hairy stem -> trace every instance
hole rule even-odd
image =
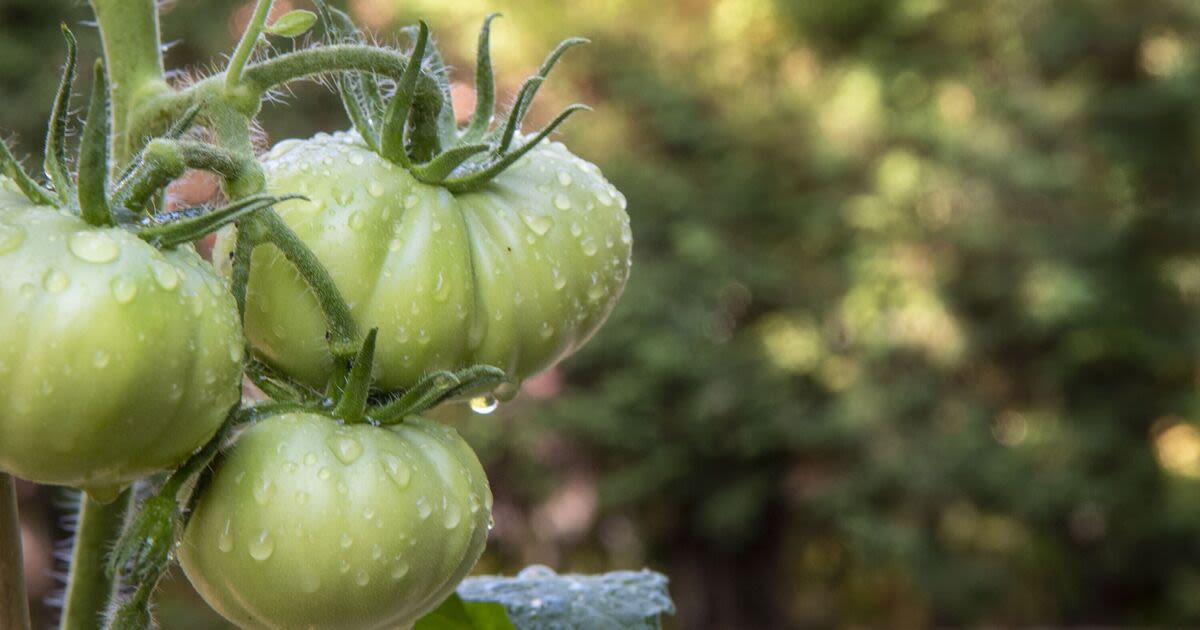
[[[229,90],[237,87],[241,80],[243,70],[259,40],[273,4],[272,0],[258,0],[255,10],[230,60],[226,73],[226,85]]]
[[[27,595],[24,579],[21,533],[18,516],[17,500],[13,478],[8,474],[0,473],[0,628],[16,630],[30,630],[31,624]]]
[[[116,583],[106,574],[106,555],[110,547],[118,538],[125,524],[126,514],[132,504],[132,491],[127,489],[115,501],[106,504],[98,502],[85,494],[82,498],[74,546],[71,559],[70,572],[61,626],[61,630],[92,630],[101,626],[101,620],[115,591]]]
[[[327,321],[330,351],[336,363],[343,363],[355,356],[360,346],[356,331],[356,326],[347,304],[326,268],[279,216],[272,211],[257,214],[239,227],[246,229],[256,245],[269,243],[275,246],[295,267],[312,291]]]
[[[143,101],[170,89],[164,79],[157,8],[155,0],[91,0],[101,35],[106,65],[111,83],[112,119],[114,133],[113,154],[115,164],[119,168],[131,160],[137,149],[137,139],[126,133],[130,126],[130,115]]]

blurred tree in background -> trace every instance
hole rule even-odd
[[[418,16],[428,19],[454,65],[467,101],[477,24],[488,11],[504,10],[493,40],[501,88],[509,97],[558,39],[579,33],[596,42],[557,68],[537,104],[541,120],[574,99],[598,108],[566,125],[565,140],[627,193],[636,242],[634,274],[616,313],[587,350],[527,385],[524,396],[489,417],[450,417],[481,452],[496,491],[496,528],[480,572],[510,572],[533,561],[583,573],[648,565],[671,575],[681,628],[768,628],[860,624],[879,626],[1052,623],[1200,625],[1200,170],[1200,3],[1188,0],[597,0],[351,0],[351,13],[385,39]],[[0,124],[27,155],[35,151],[61,56],[56,21],[83,19],[83,8],[66,1],[0,0]],[[165,7],[169,65],[189,66],[229,50],[241,1],[179,0]],[[304,86],[286,108],[267,106],[262,121],[271,139],[347,126],[333,96]],[[182,611],[166,628],[213,627]],[[186,609],[164,597],[164,614]]]

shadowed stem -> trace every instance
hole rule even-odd
[[[82,498],[75,543],[72,554],[66,599],[60,630],[93,630],[102,626],[102,618],[115,591],[116,583],[106,573],[106,556],[113,542],[117,540],[124,526],[127,513],[132,502],[132,490],[124,490],[117,499],[107,504],[96,501],[85,494]]]
[[[31,625],[26,588],[24,580],[21,535],[14,481],[9,474],[0,473],[0,628],[16,630],[29,630]]]

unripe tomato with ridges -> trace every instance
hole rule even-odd
[[[410,386],[426,371],[489,363],[520,380],[548,367],[582,347],[605,320],[622,291],[629,274],[632,241],[624,197],[590,164],[572,155],[559,143],[544,142],[477,192],[454,194],[443,188],[419,183],[409,172],[369,151],[355,134],[319,135],[307,141],[283,141],[264,157],[270,193],[299,193],[310,198],[279,204],[275,209],[329,270],[361,330],[379,327],[375,372],[379,389],[390,390]],[[291,266],[275,248],[266,245],[254,251],[248,291],[247,335],[277,369],[313,386],[323,386],[333,364],[325,340],[326,327],[316,301]],[[233,247],[232,229],[218,238],[217,255],[224,261]]]
[[[472,450],[450,427],[413,417],[396,426],[346,425],[323,415],[302,412],[276,416],[260,422],[240,434],[204,490],[187,525],[178,552],[183,570],[204,599],[226,618],[243,628],[368,630],[406,627],[444,600],[471,569],[483,551],[490,523],[492,499],[484,472]]]
[[[243,341],[236,305],[223,278],[189,246],[161,252],[122,228],[95,228],[69,212],[31,205],[0,178],[0,335],[0,470],[37,482],[78,487],[104,500],[135,479],[177,466],[216,432],[229,408],[239,400]]]

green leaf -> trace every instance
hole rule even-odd
[[[55,197],[35,182],[25,171],[19,162],[12,154],[4,141],[0,138],[0,173],[14,181],[30,202],[39,205],[58,205]]]
[[[304,198],[297,195],[288,195],[277,197],[265,195],[258,195],[241,199],[219,209],[194,208],[161,215],[156,215],[153,222],[137,231],[137,236],[160,249],[169,249],[185,243],[190,243],[248,215],[287,200]]]
[[[489,576],[467,578],[458,588],[458,594],[466,602],[493,602],[501,604],[507,611],[512,624],[519,630],[565,630],[579,628],[594,630],[656,630],[662,627],[660,616],[676,612],[667,589],[667,577],[648,570],[635,572],[625,571],[593,576],[557,574],[547,567],[532,565],[513,578]]]
[[[515,626],[510,622],[505,608],[498,603],[484,602],[465,602],[456,594],[446,599],[438,608],[416,622],[411,630],[515,630]]]
[[[272,24],[266,27],[265,31],[269,34],[284,37],[292,38],[300,36],[310,30],[317,21],[317,15],[311,11],[303,10],[294,10],[282,16]]]

